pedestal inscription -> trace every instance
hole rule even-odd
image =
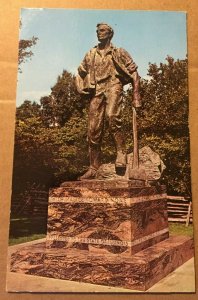
[[[168,237],[168,223],[166,205],[166,194],[163,187],[157,190],[155,187],[139,188],[118,188],[120,187],[101,189],[99,187],[95,190],[85,184],[85,188],[79,187],[71,188],[71,182],[67,187],[65,186],[60,188],[51,190],[49,199],[48,222],[48,233],[47,235],[48,247],[67,248],[75,248],[87,250],[96,254],[106,253],[107,254],[116,254],[120,253],[128,255],[131,255]]]

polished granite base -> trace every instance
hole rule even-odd
[[[164,186],[157,187],[130,187],[130,185],[123,187],[123,181],[118,185],[110,183],[96,181],[96,187],[92,186],[93,183],[89,181],[82,186],[81,182],[70,183],[66,186],[50,190],[48,209],[47,246],[50,248],[77,248],[83,250],[87,250],[96,254],[113,254],[131,255],[165,239],[169,237],[168,224],[168,220],[166,204],[166,192]]]
[[[166,191],[164,186],[137,186],[129,181],[91,181],[64,183],[61,187],[49,190],[48,222],[46,243],[25,247],[12,254],[11,261],[11,271],[41,276],[119,287],[144,291],[181,265],[193,256],[193,240],[188,237],[179,236],[169,237],[166,201]]]
[[[135,254],[130,257],[124,257],[121,255],[91,255],[88,250],[80,251],[77,249],[56,249],[58,248],[46,249],[45,243],[36,244],[32,246],[25,247],[12,254],[11,263],[11,271],[20,273],[66,280],[89,283],[108,286],[121,287],[128,289],[145,291],[160,280],[165,277],[192,257],[193,257],[193,243],[192,238],[180,236],[173,236],[165,240]]]

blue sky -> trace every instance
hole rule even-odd
[[[182,59],[186,57],[187,51],[186,24],[186,16],[185,12],[148,11],[104,10],[49,9],[22,9],[21,13],[22,27],[20,31],[20,39],[28,39],[35,35],[39,39],[36,45],[33,49],[34,55],[31,60],[22,65],[22,74],[18,74],[17,101],[17,106],[21,104],[26,99],[39,102],[40,98],[50,93],[50,89],[56,82],[58,76],[65,69],[75,74],[78,66],[86,53],[90,48],[97,44],[96,31],[96,23],[105,22],[111,25],[114,30],[114,36],[112,42],[115,46],[125,48],[132,56],[134,60],[139,67],[139,72],[140,76],[146,78],[147,74],[148,62],[155,63],[165,62],[165,58],[169,55],[177,59]]]

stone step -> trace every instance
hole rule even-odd
[[[35,244],[28,247],[23,247],[11,255],[11,271],[34,275],[81,282],[110,286],[127,288],[128,289],[145,291],[157,282],[168,275],[194,255],[193,241],[191,238],[182,236],[173,236],[165,240],[135,254],[130,257],[124,257],[120,255],[94,255],[86,251],[75,249],[61,249],[57,248],[45,249],[45,243]]]

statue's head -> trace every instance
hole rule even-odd
[[[108,24],[104,23],[101,23],[97,24],[97,31],[96,29],[98,40],[101,42],[108,39],[111,40],[114,34],[114,32],[112,28]]]

